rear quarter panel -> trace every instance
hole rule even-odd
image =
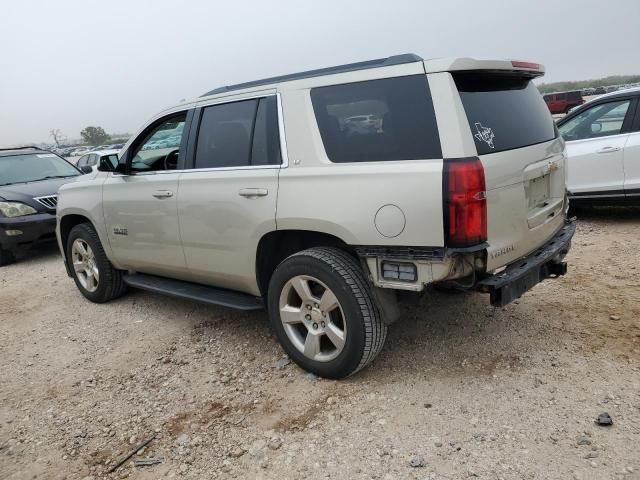
[[[276,222],[278,230],[299,229],[329,233],[352,245],[439,246],[443,246],[442,205],[442,159],[380,162],[332,163],[327,157],[317,124],[310,96],[310,87],[332,84],[424,73],[421,64],[411,64],[363,72],[356,72],[340,75],[338,80],[322,78],[291,83],[280,88],[290,167],[280,171]],[[404,227],[398,235],[392,237],[381,234],[375,226],[375,214],[385,205],[395,205],[404,213]]]

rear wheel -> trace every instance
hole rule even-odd
[[[13,263],[15,260],[15,255],[12,251],[0,248],[0,267],[3,266]]]
[[[123,272],[114,268],[108,259],[105,253],[98,236],[91,224],[80,224],[72,228],[67,241],[67,260],[71,268],[73,278],[80,292],[88,299],[97,303],[106,302],[122,295],[127,290],[122,278]]]
[[[356,260],[338,248],[316,247],[295,254],[287,258],[278,266],[271,279],[268,294],[268,306],[272,326],[287,354],[304,369],[326,378],[341,378],[351,375],[369,364],[381,350],[386,336],[387,327],[381,319],[363,272]]]

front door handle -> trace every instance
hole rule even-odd
[[[268,195],[268,191],[267,189],[259,188],[244,188],[239,191],[239,195],[244,197],[247,198],[267,196]]]
[[[617,152],[617,151],[621,150],[621,147],[606,146],[596,151],[596,153],[601,154]]]
[[[151,195],[156,198],[160,199],[169,198],[173,196],[173,192],[168,190],[157,190]]]

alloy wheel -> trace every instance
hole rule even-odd
[[[284,286],[281,292],[279,304],[280,318],[287,336],[296,349],[312,360],[320,362],[327,362],[336,358],[344,350],[347,332],[346,322],[342,308],[335,294],[323,283],[314,277],[306,275],[299,275],[290,279]]]
[[[84,289],[89,292],[93,292],[97,290],[99,281],[99,271],[94,253],[91,248],[85,240],[78,238],[73,242],[71,251],[72,263],[78,280]]]

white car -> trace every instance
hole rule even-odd
[[[118,150],[96,150],[82,156],[78,161],[76,165],[83,173],[88,174],[86,173],[96,172],[101,161],[108,160],[115,167],[118,162]]]
[[[72,151],[71,151],[69,156],[79,156],[83,155],[88,152],[92,150],[92,147],[79,147]]]
[[[584,104],[558,122],[558,128],[566,143],[568,159],[568,189],[572,204],[621,203],[640,203],[640,88],[632,88],[603,95]]]
[[[468,58],[428,60],[409,54],[218,88],[190,102],[184,102],[154,116],[123,148],[117,167],[103,161],[97,172],[60,188],[57,213],[59,245],[69,274],[82,294],[93,302],[106,302],[123,294],[128,286],[245,310],[267,308],[276,335],[292,360],[317,375],[338,379],[354,373],[369,364],[382,349],[388,325],[400,317],[399,300],[426,292],[430,283],[489,293],[491,305],[505,306],[541,281],[566,274],[566,257],[576,225],[567,216],[564,143],[533,80],[544,73],[544,67],[530,62],[476,60]],[[149,149],[160,137],[165,148]],[[167,147],[164,138],[180,136],[170,142],[176,147]],[[375,128],[348,127],[366,122]]]

